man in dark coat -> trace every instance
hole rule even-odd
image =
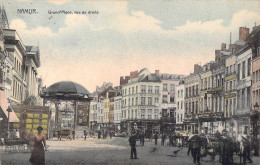
[[[166,140],[166,135],[164,134],[162,134],[162,138],[161,145],[164,146],[165,138]]]
[[[200,151],[202,144],[202,142],[200,136],[196,134],[197,135],[195,135],[189,139],[189,143],[191,144],[191,151],[193,158],[193,163],[197,163],[200,164]]]
[[[224,129],[222,133],[223,135],[220,139],[222,143],[221,148],[221,157],[222,163],[223,165],[227,165],[232,164],[233,160],[232,161],[233,157],[233,142],[232,138],[228,136],[228,132]]]
[[[250,153],[251,149],[250,141],[250,137],[246,137],[242,136],[243,148],[244,146],[243,155],[243,163],[246,164],[246,159],[248,159],[249,163],[250,163],[254,162],[252,161]]]
[[[158,135],[157,131],[154,136],[155,141],[155,145],[157,145]]]
[[[131,151],[130,158],[133,159],[137,159],[136,143],[136,136],[134,132],[132,132],[130,137],[129,138],[129,143],[131,147]]]
[[[85,128],[84,133],[84,140],[86,140],[87,134],[87,130]]]
[[[102,138],[101,137],[101,131],[98,131],[98,139]]]

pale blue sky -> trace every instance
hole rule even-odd
[[[208,61],[214,59],[214,50],[219,48],[222,42],[229,42],[229,33],[232,32],[232,40],[235,41],[238,37],[238,28],[241,26],[253,27],[255,23],[260,24],[260,1],[180,1],[87,1],[67,0],[62,3],[58,1],[53,2],[49,0],[34,0],[30,1],[24,0],[2,0],[7,12],[9,21],[11,27],[17,30],[22,39],[25,44],[37,45],[39,40],[40,45],[42,66],[39,69],[39,74],[43,79],[45,84],[48,86],[57,81],[66,80],[71,80],[82,84],[92,92],[96,85],[101,85],[103,81],[109,81],[118,86],[120,75],[128,75],[130,71],[139,70],[146,66],[152,73],[156,68],[165,73],[188,74],[193,70],[193,64],[201,62],[203,64]],[[52,15],[48,14],[48,10],[57,11],[61,10],[82,11],[94,10],[99,11],[99,15]],[[18,14],[16,9],[29,8],[37,9],[38,14],[34,15],[22,14]]]

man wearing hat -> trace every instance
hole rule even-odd
[[[130,158],[133,159],[137,159],[136,144],[136,135],[134,131],[133,132],[132,130],[131,135],[129,139],[129,143],[131,147],[131,153]]]

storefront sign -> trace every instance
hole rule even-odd
[[[236,74],[229,76],[225,78],[225,81],[232,80],[230,79],[235,79],[236,78]]]
[[[225,99],[236,97],[236,94],[234,93],[230,93],[226,95],[225,94]]]

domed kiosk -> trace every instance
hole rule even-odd
[[[54,83],[54,84],[50,86],[42,92],[41,96],[44,100],[44,105],[48,103],[54,103],[55,105],[56,110],[55,117],[55,127],[56,131],[60,129],[61,129],[61,124],[59,121],[59,117],[61,110],[59,110],[59,106],[62,102],[66,102],[66,107],[68,102],[72,103],[72,105],[75,108],[71,108],[74,109],[74,122],[73,126],[75,131],[77,123],[77,118],[78,114],[77,109],[79,104],[86,104],[89,109],[89,104],[93,97],[88,90],[81,85],[75,82],[69,81],[62,81],[60,82]],[[89,117],[89,114],[85,114],[88,115]]]

